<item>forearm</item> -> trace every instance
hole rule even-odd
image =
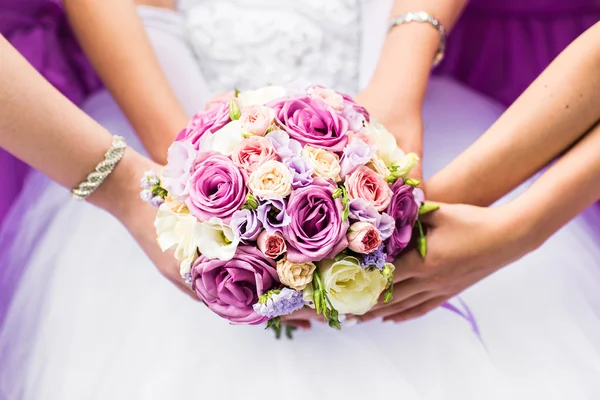
[[[452,203],[464,203],[480,205],[489,205],[531,176],[581,138],[600,117],[600,40],[600,24],[596,24],[566,49],[496,122],[482,137],[445,168],[427,182],[428,197],[434,200]]]
[[[566,154],[544,173],[525,193],[508,205],[514,210],[515,222],[528,225],[529,238],[535,247],[541,244],[564,225],[595,202],[600,199],[600,147],[600,124],[594,128]]]
[[[163,72],[132,1],[114,0],[95,1],[91,0],[64,0],[65,5],[70,21],[83,48],[102,80],[126,115],[131,124],[154,159],[162,163],[166,162],[167,149],[177,134],[187,123],[188,118],[183,108],[177,99]]]
[[[408,126],[402,133],[401,143],[404,150],[414,152],[420,155],[422,151],[422,141],[421,116],[423,101],[434,57],[440,43],[440,35],[436,29],[427,23],[410,22],[396,26],[387,35],[376,69],[368,86],[367,91],[377,94],[377,118],[390,125]],[[407,12],[424,11],[437,19],[448,31],[453,26],[467,0],[395,0],[390,16],[390,20]]]
[[[112,135],[82,112],[41,77],[27,62],[4,38],[0,36],[0,118],[0,146],[6,150],[67,188],[72,188],[82,181],[103,158],[112,141]],[[99,189],[90,197],[90,201],[116,215],[123,211],[117,194],[125,194],[134,189],[136,170],[142,158],[129,148],[113,173]]]

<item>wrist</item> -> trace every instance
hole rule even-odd
[[[142,206],[143,202],[139,196],[140,188],[140,179],[144,174],[144,172],[150,169],[157,169],[158,165],[147,159],[128,147],[123,157],[113,171],[92,195],[87,200],[111,214],[116,218],[123,222],[129,217],[136,208]]]
[[[541,218],[545,218],[541,212],[539,207],[533,203],[523,202],[520,197],[508,203],[497,208],[504,210],[503,214],[505,222],[505,233],[513,238],[513,241],[518,243],[523,250],[523,254],[533,251],[540,247],[548,237],[541,229],[539,229]]]

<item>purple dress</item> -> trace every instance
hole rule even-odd
[[[101,87],[100,83],[75,40],[67,22],[60,0],[0,0],[0,33],[51,83],[74,103],[79,104],[87,95]],[[0,148],[0,169],[2,173],[2,193],[0,193],[0,223],[19,192],[28,169],[26,165]]]
[[[452,32],[448,41],[445,59],[434,73],[452,76],[473,88],[507,105],[512,103],[544,69],[566,46],[587,29],[600,20],[600,0],[472,0]]]

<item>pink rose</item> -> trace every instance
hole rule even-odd
[[[380,247],[382,243],[380,232],[371,223],[365,222],[356,222],[351,225],[347,234],[348,244],[348,248],[356,253],[365,254],[370,254]]]
[[[270,234],[265,230],[260,233],[257,239],[257,246],[265,256],[274,259],[278,257],[283,254],[286,250],[286,245],[283,237],[281,233],[277,232]]]
[[[320,99],[330,106],[339,111],[343,109],[345,103],[343,96],[332,90],[317,86],[309,90],[309,94],[311,98],[315,98]]]
[[[235,91],[229,91],[217,95],[214,97],[206,104],[205,111],[218,107],[220,107],[223,103],[227,103],[228,104],[231,99],[236,97],[235,96]]]
[[[229,102],[225,102],[206,111],[195,114],[190,121],[185,129],[180,132],[175,141],[184,141],[188,140],[193,144],[195,149],[199,151],[199,142],[201,137],[207,132],[214,133],[229,123],[230,121]]]
[[[393,193],[388,184],[382,176],[364,165],[360,165],[346,179],[345,184],[349,196],[351,200],[356,199],[362,199],[373,205],[378,211],[382,211],[389,205]]]
[[[242,132],[260,136],[264,136],[271,125],[275,117],[275,112],[272,108],[265,106],[251,106],[244,110],[243,111],[240,118],[242,130]]]
[[[246,179],[261,165],[270,160],[277,160],[277,154],[270,140],[264,137],[256,136],[241,140],[240,144],[233,152],[231,157],[234,164],[241,169]]]

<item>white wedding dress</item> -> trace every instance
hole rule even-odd
[[[101,210],[71,200],[67,191],[35,173],[0,234],[0,248],[11,248],[0,255],[0,291],[17,284],[11,302],[0,308],[0,400],[33,400],[298,399],[317,398],[321,399],[486,400],[497,399],[592,400],[600,397],[600,249],[587,224],[598,224],[600,218],[589,213],[572,221],[537,251],[470,288],[461,296],[473,313],[481,331],[480,339],[466,320],[444,308],[418,319],[400,324],[373,322],[335,332],[319,323],[311,331],[297,332],[293,341],[277,340],[259,327],[232,326],[174,289],[156,270],[119,223]],[[198,111],[211,94],[235,87],[242,89],[289,81],[299,76],[355,95],[368,80],[384,38],[389,1],[329,0],[189,0],[181,2],[182,14],[145,7],[139,10],[162,64],[177,93],[189,112]],[[447,79],[432,78],[425,104],[425,173],[430,176],[474,141],[504,111],[499,105]],[[131,146],[141,147],[108,93],[104,92],[90,98],[83,109],[115,134],[126,135]]]

